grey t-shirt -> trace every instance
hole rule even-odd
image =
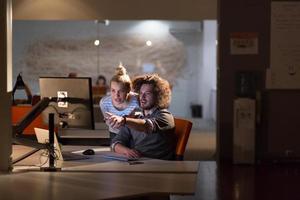
[[[174,133],[175,128],[174,119],[171,113],[166,109],[156,109],[152,114],[144,118],[152,121],[153,126],[153,130],[151,133],[147,133],[135,130],[126,126],[122,127],[119,133],[112,141],[112,143],[119,143],[132,149],[139,151],[143,157],[148,157],[153,158],[170,160],[175,158],[176,138],[175,131]]]

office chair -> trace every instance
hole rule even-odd
[[[188,140],[192,126],[192,122],[187,120],[178,118],[174,118],[175,124],[175,133],[177,137],[176,152],[176,160],[183,160],[184,154]]]

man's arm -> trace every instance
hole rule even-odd
[[[175,124],[174,123],[174,119],[171,113],[168,111],[164,109],[159,111],[158,112],[154,117],[145,119],[139,119],[127,117],[122,117],[114,115],[110,113],[106,113],[109,117],[109,124],[113,127],[119,128],[125,125],[130,128],[147,133],[160,132],[174,128]]]
[[[124,127],[120,129],[120,133],[118,134],[113,138],[111,147],[114,152],[124,155],[130,158],[138,158],[141,156],[139,152],[133,149],[131,149],[129,148],[131,140],[131,135],[128,128],[126,127]]]
[[[116,143],[114,147],[114,150],[113,151],[120,154],[124,155],[130,158],[137,158],[141,157],[141,154],[137,151],[135,149],[131,149],[119,143]]]
[[[130,117],[125,117],[114,115],[108,112],[106,112],[106,115],[110,117],[108,118],[110,126],[114,128],[120,128],[120,127],[125,125],[125,124],[130,128],[134,129],[138,131],[145,132],[147,132],[149,128],[149,126],[147,122],[147,120],[143,119],[132,118]]]

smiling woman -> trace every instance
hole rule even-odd
[[[126,71],[126,69],[121,63],[116,69],[115,75],[112,78],[110,82],[110,94],[102,98],[100,102],[100,107],[105,120],[110,114],[114,114],[119,116],[123,116],[134,115],[135,111],[139,110],[138,100],[136,94],[131,92],[132,83],[129,76]],[[108,127],[109,126],[110,136],[111,140],[119,131],[119,129],[114,128],[107,122]]]

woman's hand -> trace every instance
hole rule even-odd
[[[111,113],[107,112],[105,113],[106,117],[106,120],[111,127],[117,129],[118,129],[125,124],[125,120],[122,116],[114,115]]]

